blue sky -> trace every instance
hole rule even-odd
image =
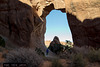
[[[46,23],[47,21],[46,26],[46,31],[45,36],[45,40],[53,40],[54,36],[58,36],[61,42],[62,41],[68,40],[72,41],[72,37],[69,26],[68,27],[68,23],[66,13],[63,13],[59,10],[52,10],[46,18]]]

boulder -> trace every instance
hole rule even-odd
[[[56,35],[53,40],[50,44],[48,48],[48,49],[57,54],[64,49],[63,48],[63,47],[60,42],[58,37]]]

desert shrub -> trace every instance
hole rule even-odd
[[[85,67],[86,66],[86,62],[83,57],[82,54],[74,54],[72,57],[72,62],[70,66],[73,67]]]
[[[38,48],[36,47],[35,51],[36,51],[38,55],[45,56],[44,52],[40,49],[42,48]]]
[[[89,51],[90,50],[85,47],[80,47],[74,46],[73,48],[69,48],[67,45],[65,48],[65,51],[60,54],[61,59],[62,58],[71,59],[72,57],[70,56],[74,56],[73,55],[81,53],[83,57],[86,57],[86,53],[87,55]]]
[[[72,51],[72,52],[76,54],[79,53],[83,54],[84,55],[88,54],[88,53],[90,49],[88,47],[84,46],[81,47],[75,46],[71,49]]]
[[[39,67],[39,66],[41,63],[42,62],[42,58],[34,51],[36,50],[25,48],[18,48],[18,49],[11,51],[7,54],[5,62],[8,63],[25,63],[29,66],[27,67]]]
[[[52,62],[52,66],[50,67],[63,67],[61,63],[56,59],[55,58]]]
[[[90,62],[100,62],[100,49],[98,50],[91,50],[87,55],[88,58]]]
[[[77,54],[81,53],[83,56],[83,57],[87,58],[90,62],[100,62],[100,49],[98,50],[96,50],[92,47],[85,47],[87,46],[80,47],[74,46],[74,48],[72,48],[72,52],[75,54]]]
[[[5,43],[4,39],[0,36],[0,46],[5,47]]]

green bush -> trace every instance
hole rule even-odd
[[[0,36],[0,46],[5,47],[5,43],[4,39]]]
[[[91,50],[88,54],[87,56],[90,62],[100,62],[100,49],[98,50]]]
[[[42,48],[38,48],[36,47],[35,51],[36,51],[38,55],[45,56],[44,52],[40,49]]]
[[[86,66],[86,62],[83,57],[82,54],[76,54],[72,56],[72,61],[71,66],[74,67],[85,67]]]
[[[56,59],[52,61],[52,66],[50,67],[63,67],[61,63],[57,60]]]
[[[17,49],[12,51],[7,54],[6,58],[5,63],[25,63],[29,66],[27,67],[39,67],[39,66],[42,62],[42,58],[34,51],[36,50],[25,48],[19,48]]]

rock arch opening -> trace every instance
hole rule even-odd
[[[58,36],[60,40],[63,44],[65,44],[65,40],[71,40],[69,41],[73,42],[72,37],[72,36],[69,26],[67,19],[67,17],[66,13],[64,13],[60,10],[52,10],[46,17],[46,27],[45,40],[45,45],[48,47],[50,43],[56,35],[57,36]]]
[[[100,11],[99,6],[100,6],[98,1],[93,1],[87,0],[89,1],[84,1],[76,0],[78,1],[72,0],[38,0],[10,0],[12,1],[5,0],[1,0],[0,3],[2,6],[0,8],[0,35],[6,39],[6,45],[7,43],[9,47],[9,43],[10,41],[10,45],[18,46],[31,47],[37,47],[37,46],[42,48],[42,45],[44,48],[44,38],[45,30],[46,24],[45,26],[46,21],[46,17],[51,11],[55,9],[58,10],[62,11],[67,13],[68,22],[72,33],[74,45],[78,45],[81,46],[86,45],[100,48]],[[98,3],[97,4],[97,5],[94,4]],[[66,8],[66,12],[65,10]],[[41,43],[41,47],[40,45]],[[10,34],[12,35],[9,35]]]

